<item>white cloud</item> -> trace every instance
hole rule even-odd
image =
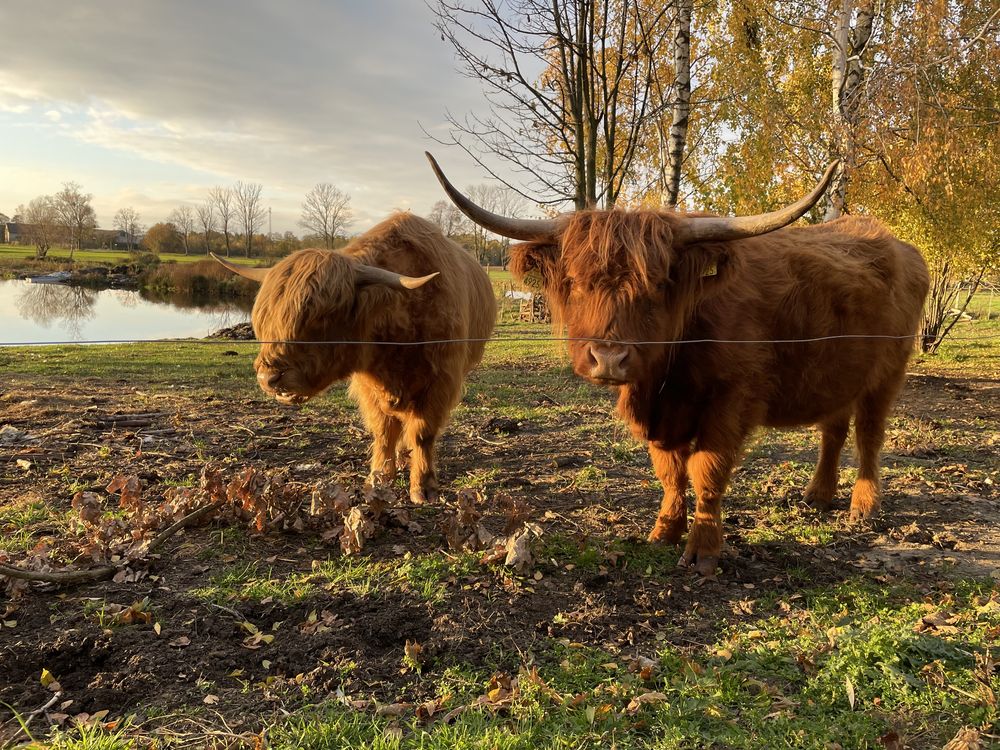
[[[412,0],[346,3],[311,0],[277,4],[267,0],[174,0],[170,3],[138,3],[122,0],[66,5],[58,12],[30,0],[12,0],[0,12],[0,23],[21,30],[0,46],[1,107],[14,107],[28,122],[33,116],[43,128],[58,122],[60,137],[73,139],[81,153],[113,152],[188,171],[178,182],[207,185],[241,179],[263,182],[267,198],[281,208],[282,221],[293,229],[301,196],[318,181],[331,181],[351,193],[359,230],[400,206],[424,212],[442,195],[421,154],[433,145],[421,131],[442,132],[445,110],[463,113],[483,103],[477,85],[454,72],[451,48],[439,39],[426,6]],[[184,199],[155,192],[149,176],[134,167],[118,178],[154,204]],[[446,159],[449,174],[461,184],[482,181],[467,157],[457,152]],[[33,41],[42,31],[49,42],[45,55],[34,54]],[[107,38],[109,17],[114,19],[114,37]],[[73,177],[88,186],[88,174]]]

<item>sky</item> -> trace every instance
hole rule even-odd
[[[36,196],[58,192],[64,182],[75,181],[92,195],[100,227],[112,228],[114,212],[123,207],[135,207],[145,227],[162,220],[178,205],[202,203],[212,185],[230,185],[239,179],[262,183],[264,203],[272,209],[272,231],[304,233],[298,223],[304,194],[318,182],[330,182],[350,194],[355,218],[348,232],[362,232],[394,209],[407,209],[424,216],[443,195],[422,154],[429,149],[458,186],[488,182],[466,153],[434,143],[423,131],[446,137],[445,112],[461,115],[484,107],[480,84],[457,73],[452,49],[432,26],[432,14],[422,0],[58,0],[2,0],[0,17],[4,38],[0,46],[0,213],[10,214]]]

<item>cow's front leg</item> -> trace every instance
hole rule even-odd
[[[650,441],[648,447],[654,470],[663,487],[664,493],[656,522],[648,538],[650,542],[674,544],[679,543],[687,528],[687,510],[685,498],[688,483],[687,462],[690,451],[688,445],[678,449],[666,449],[655,441]]]
[[[689,533],[685,550],[679,561],[678,565],[691,567],[701,576],[714,577],[721,553],[722,541],[721,501],[739,453],[741,440],[732,444],[728,441],[720,442],[713,446],[709,444],[698,445],[688,461],[687,467],[697,498],[694,520]]]
[[[373,443],[369,477],[368,482],[373,485],[384,483],[390,483],[395,479],[397,471],[397,459],[396,446],[402,430],[402,424],[399,419],[386,414],[384,419],[380,424],[378,428],[373,430]]]
[[[406,441],[411,448],[410,459],[410,497],[413,502],[419,504],[436,500],[439,494],[439,488],[434,461],[434,453],[437,436],[437,428],[420,419],[415,419],[406,425]]]
[[[387,407],[372,391],[361,391],[358,395],[358,400],[364,421],[373,438],[368,483],[373,485],[394,480],[397,470],[396,448],[402,431],[402,423],[398,418],[387,413]]]

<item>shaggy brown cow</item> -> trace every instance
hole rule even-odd
[[[254,331],[263,344],[254,364],[260,387],[282,403],[299,404],[315,396],[335,382],[350,377],[350,389],[373,436],[370,479],[395,476],[397,442],[401,437],[410,450],[410,495],[417,503],[436,497],[438,486],[434,464],[434,443],[460,397],[464,378],[479,362],[495,321],[496,303],[488,276],[466,250],[444,237],[436,225],[408,213],[396,213],[336,252],[309,248],[295,252],[269,269],[249,269],[215,258],[230,271],[262,282],[252,313]],[[464,342],[409,345],[281,343],[289,341],[421,342],[471,338]]]
[[[818,466],[804,494],[816,506],[828,509],[835,495],[841,450],[853,415],[859,466],[851,502],[851,519],[868,518],[880,505],[879,456],[888,412],[901,385],[929,283],[926,265],[916,249],[896,239],[872,218],[847,217],[822,225],[785,228],[818,200],[833,174],[833,164],[812,194],[782,211],[753,217],[728,218],[663,211],[584,210],[546,221],[508,219],[483,210],[453,189],[431,157],[432,166],[452,200],[478,224],[506,236],[529,241],[512,249],[512,269],[517,277],[538,273],[555,311],[568,328],[574,371],[585,379],[619,388],[618,410],[638,438],[647,441],[653,467],[665,491],[650,541],[677,543],[687,528],[686,490],[689,476],[696,494],[695,515],[681,563],[713,576],[722,550],[721,499],[746,437],[757,426],[787,427],[817,423],[822,435]]]

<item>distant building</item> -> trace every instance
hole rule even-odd
[[[95,229],[90,231],[81,243],[82,248],[92,248],[122,250],[127,250],[130,245],[134,248],[138,248],[142,240],[143,234],[137,234],[130,244],[128,235],[123,231],[115,229],[106,230]],[[0,223],[0,243],[7,244],[29,244],[31,236],[31,225],[15,222],[5,221]]]
[[[24,241],[21,239],[25,236],[26,232],[31,231],[27,225],[6,221],[2,225],[2,232],[0,232],[0,238],[4,244],[20,244]]]

